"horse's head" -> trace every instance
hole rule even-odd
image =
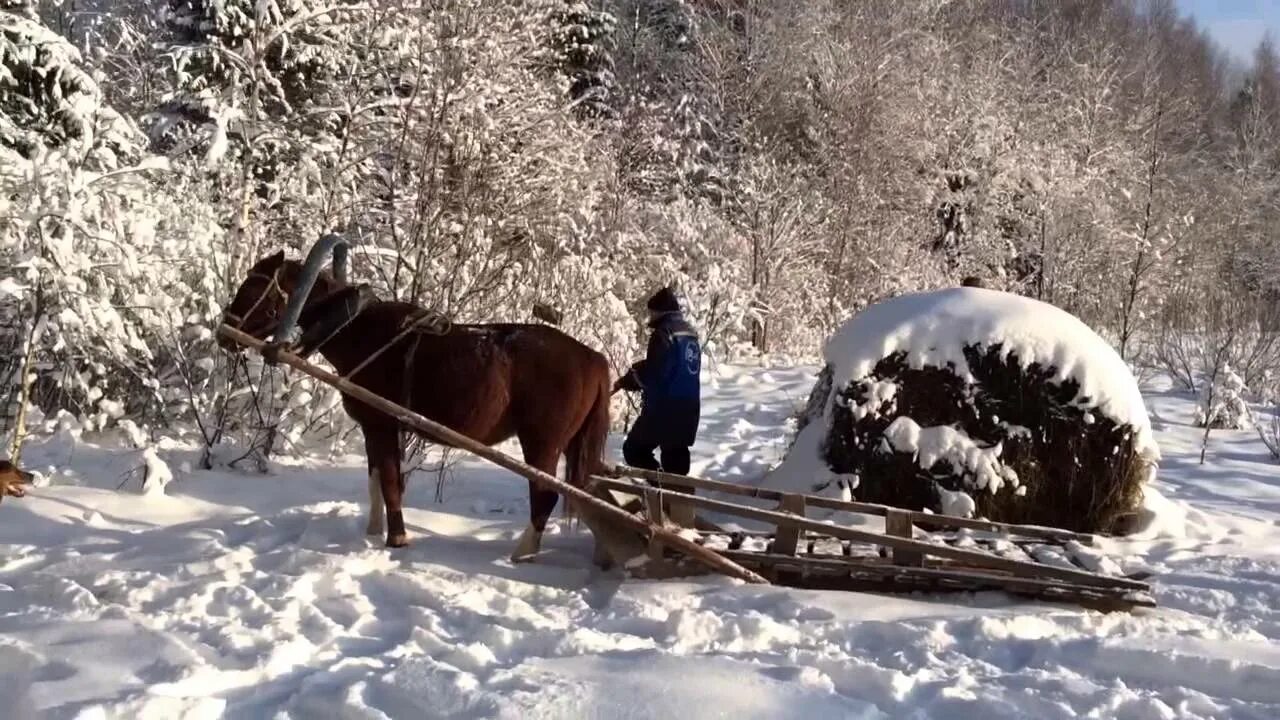
[[[283,315],[297,272],[290,270],[283,250],[264,258],[255,263],[239,286],[230,303],[224,309],[222,322],[262,341],[274,331]],[[219,344],[224,349],[234,351],[242,349],[237,343],[219,335]]]

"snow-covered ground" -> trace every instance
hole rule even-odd
[[[117,492],[123,474],[140,463],[139,452],[54,440],[27,449],[27,465],[59,468],[51,484],[0,507],[0,716],[14,720],[27,717],[658,718],[1258,718],[1280,718],[1280,470],[1249,432],[1215,432],[1207,465],[1200,466],[1191,399],[1158,385],[1145,392],[1164,459],[1154,499],[1159,518],[1141,537],[1107,545],[1129,570],[1151,569],[1158,610],[1111,615],[1013,600],[998,594],[905,597],[750,587],[716,577],[684,582],[630,582],[592,569],[586,531],[548,535],[539,564],[513,566],[505,559],[526,520],[526,483],[468,459],[447,479],[444,503],[435,503],[435,477],[411,477],[407,517],[413,546],[393,553],[363,537],[363,458],[282,466],[271,476],[182,470],[195,457],[178,448],[166,451],[176,477],[163,494],[139,495],[136,480]],[[694,472],[747,482],[781,458],[786,420],[805,400],[816,369],[722,368],[710,382]]]

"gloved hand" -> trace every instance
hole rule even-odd
[[[636,378],[635,371],[634,367],[617,379],[613,386],[611,394],[615,394],[620,390],[631,392],[637,392],[642,389]]]

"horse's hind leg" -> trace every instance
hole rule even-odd
[[[534,481],[529,480],[530,523],[522,534],[511,556],[512,562],[527,562],[533,560],[539,551],[542,536],[547,522],[559,499],[557,492],[540,488]],[[552,475],[556,475],[556,465],[561,452],[560,448],[526,441],[522,438],[521,443],[525,461],[536,468]]]
[[[370,515],[368,529],[371,534],[380,529],[382,518],[382,506],[385,506],[386,522],[386,546],[391,547],[403,547],[408,545],[407,533],[404,525],[402,505],[404,486],[401,470],[401,461],[398,429],[393,426],[364,426],[364,432],[369,470]]]

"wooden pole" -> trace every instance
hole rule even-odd
[[[764,577],[715,552],[662,527],[657,527],[633,515],[551,475],[388,400],[331,372],[318,367],[287,351],[281,351],[278,357],[281,362],[368,404],[406,425],[428,434],[434,439],[468,451],[558,493],[573,501],[588,522],[616,522],[657,538],[665,545],[682,553],[716,571],[755,584],[770,584]],[[261,352],[266,343],[223,323],[218,329],[219,334],[241,345]]]

